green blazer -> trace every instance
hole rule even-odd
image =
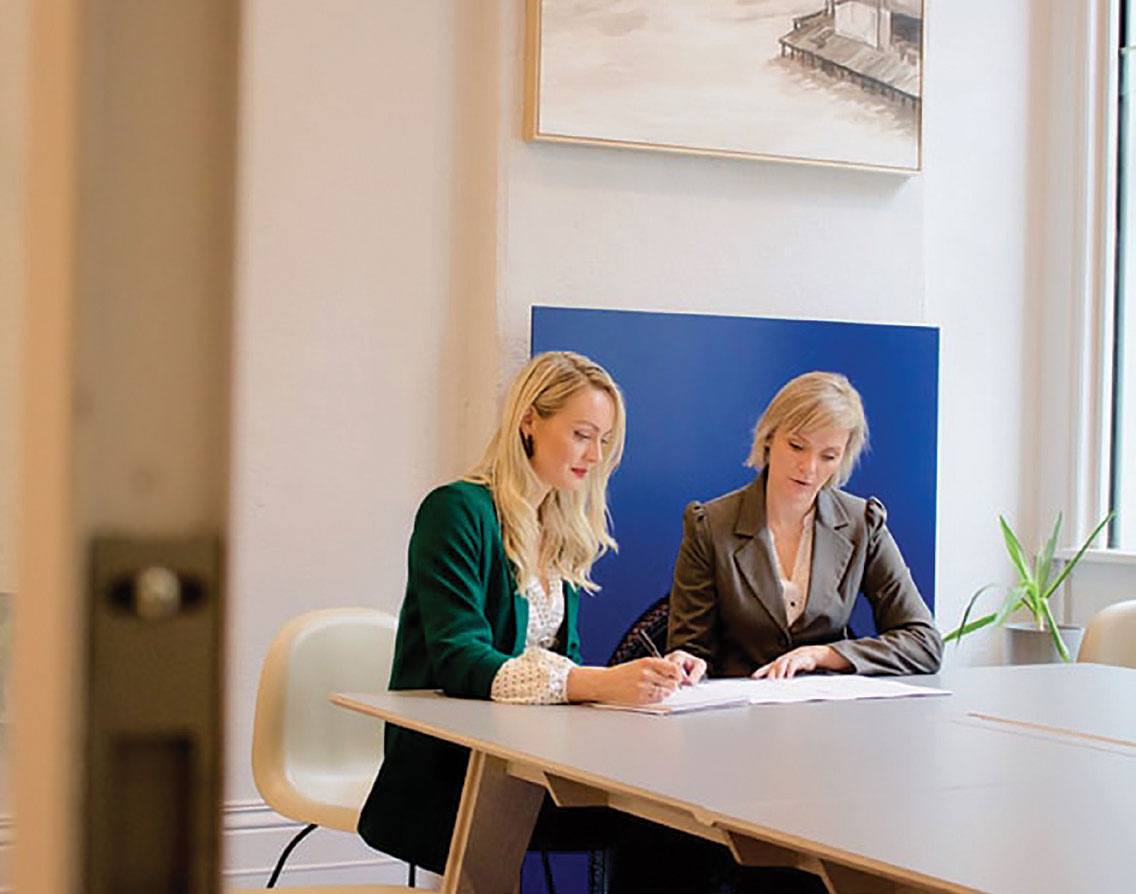
[[[451,696],[487,699],[499,666],[524,651],[528,620],[528,604],[518,591],[512,566],[505,553],[497,515],[490,491],[483,485],[460,481],[438,487],[427,496],[418,510],[409,547],[407,587],[401,611],[390,682],[390,689],[439,689]],[[358,832],[373,848],[439,874],[444,870],[469,755],[468,749],[387,723],[383,763],[359,819]],[[565,584],[565,619],[558,642],[559,650],[576,662],[580,661],[577,624],[579,592]]]

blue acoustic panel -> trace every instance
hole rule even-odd
[[[589,894],[593,890],[590,879],[591,858],[587,852],[550,852],[549,856],[554,885],[554,890],[549,890],[540,852],[530,850],[523,859],[520,888],[521,894]]]
[[[681,536],[683,507],[692,500],[707,500],[749,483],[755,473],[744,465],[757,417],[784,382],[808,370],[824,370],[845,373],[863,396],[870,429],[870,447],[845,489],[863,496],[878,496],[888,508],[888,523],[929,606],[934,605],[939,335],[937,329],[925,327],[544,307],[532,307],[531,351],[566,349],[586,354],[605,366],[622,388],[628,408],[628,430],[624,461],[609,485],[609,504],[620,553],[604,557],[593,571],[603,590],[582,602],[580,619],[584,661],[604,665],[621,636],[644,609],[669,590]],[[870,612],[862,597],[851,622],[857,636],[874,632]]]

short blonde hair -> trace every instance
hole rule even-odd
[[[498,428],[479,463],[467,475],[465,479],[486,485],[491,489],[500,524],[505,552],[515,569],[518,587],[523,594],[528,581],[540,571],[559,575],[563,580],[590,591],[599,588],[590,578],[591,565],[608,550],[618,548],[608,529],[606,490],[608,479],[621,460],[625,437],[625,408],[620,390],[604,368],[585,356],[567,350],[538,354],[518,374],[508,389]],[[591,387],[608,395],[615,410],[613,428],[602,450],[602,460],[592,467],[579,490],[550,490],[538,508],[531,505],[527,497],[541,488],[522,441],[521,423],[529,409],[544,419],[556,415],[581,390]]]
[[[766,466],[772,437],[779,430],[804,433],[831,426],[846,428],[849,434],[840,466],[825,486],[838,487],[847,482],[868,440],[868,426],[860,395],[845,376],[837,373],[813,371],[796,377],[783,386],[768,405],[755,426],[752,446],[746,464],[760,471]]]

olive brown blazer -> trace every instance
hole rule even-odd
[[[886,510],[876,498],[867,500],[827,487],[817,494],[811,571],[806,607],[790,628],[773,559],[771,534],[766,523],[764,474],[748,486],[705,503],[689,503],[684,514],[684,534],[676,564],[670,603],[668,648],[681,648],[707,660],[711,675],[729,677],[745,676],[793,648],[815,644],[829,644],[861,674],[909,674],[937,672],[941,662],[942,639],[886,524]],[[861,591],[869,600],[879,635],[850,640],[847,627],[854,602]]]

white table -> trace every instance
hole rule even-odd
[[[747,865],[794,865],[819,874],[835,894],[890,892],[985,892],[989,894],[1069,894],[1136,891],[1136,671],[1092,665],[968,669],[909,681],[952,689],[950,697],[741,707],[665,717],[595,710],[582,706],[513,706],[406,692],[334,696],[336,703],[473,749],[442,891],[495,892],[515,890],[521,860],[545,790],[561,805],[607,805],[726,844]]]

